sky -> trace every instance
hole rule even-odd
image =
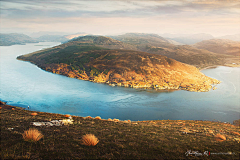
[[[0,33],[22,33],[29,34],[33,32],[45,31],[56,32],[74,33],[83,32],[91,34],[104,35],[116,35],[130,32],[139,33],[151,33],[162,34],[166,33],[177,34],[187,34],[206,33],[215,36],[220,36],[236,34],[240,34],[240,0],[180,0],[176,1],[172,0],[161,0],[149,1],[139,0],[135,1],[129,0],[110,0],[106,1],[100,0],[91,1],[77,0],[0,0]]]

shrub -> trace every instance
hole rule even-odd
[[[23,139],[26,141],[36,141],[34,142],[41,140],[39,139],[43,138],[43,135],[40,133],[42,132],[40,132],[36,129],[31,128],[28,130],[23,132],[25,133],[21,134],[23,135]]]
[[[82,139],[82,144],[85,145],[90,146],[94,146],[99,142],[98,138],[97,138],[92,134],[87,134],[83,136]]]

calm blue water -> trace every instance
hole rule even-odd
[[[219,89],[200,93],[186,91],[164,92],[159,92],[152,90],[139,90],[121,87],[113,87],[103,84],[99,84],[70,78],[45,71],[30,63],[16,60],[17,56],[39,50],[43,48],[48,48],[61,43],[53,42],[42,42],[32,44],[8,46],[0,46],[0,100],[9,102],[8,104],[25,107],[29,105],[31,110],[41,111],[54,113],[78,115],[79,116],[99,116],[105,119],[110,118],[117,118],[123,120],[127,119],[134,120],[155,120],[159,119],[186,120],[217,120],[231,122],[239,118],[240,112],[240,68],[220,67],[201,71],[207,75],[223,82],[216,87]]]

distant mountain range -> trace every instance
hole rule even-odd
[[[64,43],[72,39],[80,36],[84,36],[88,34],[84,33],[78,33],[76,34],[72,34],[61,36],[63,35],[43,35],[37,38],[36,39],[42,42],[60,42]]]
[[[7,34],[1,34],[0,32],[0,46],[8,46],[18,44],[34,43],[37,43],[38,41],[26,35],[22,34],[15,33]]]
[[[182,44],[186,44],[190,45],[200,42],[204,40],[217,39],[227,39],[235,41],[240,41],[240,34],[230,35],[223,36],[219,37],[215,37],[209,34],[201,33],[199,34],[186,35],[182,34],[184,35],[166,34],[165,34],[160,35],[166,38],[166,39],[173,40]]]
[[[88,34],[84,33],[80,33],[63,35],[58,35],[61,33],[59,32],[39,32],[31,35],[34,37],[27,36],[29,35],[15,33],[5,34],[1,34],[0,32],[0,46],[6,46],[18,44],[34,43],[41,42],[59,42],[64,43],[70,40],[71,39],[81,36],[84,36]],[[45,34],[48,33],[50,34]]]
[[[211,35],[209,34],[199,33],[201,34],[196,34],[180,37],[170,38],[170,39],[178,42],[184,44],[188,44],[188,45],[196,43],[204,40],[212,39],[215,38]]]
[[[209,40],[205,40],[197,43],[192,46],[199,49],[204,49],[218,54],[227,55],[240,56],[240,41],[235,41],[224,39],[213,39]]]
[[[216,38],[219,39],[228,39],[234,41],[240,41],[240,34],[236,34],[234,35],[229,35],[218,37]]]
[[[30,34],[27,35],[31,36],[29,37],[36,38],[47,35],[60,36],[69,35],[74,33],[66,32],[53,32],[45,31],[41,31],[39,32],[34,32]]]
[[[69,40],[69,39],[63,36],[57,35],[45,35],[41,36],[37,38],[36,39],[41,42],[65,42]]]

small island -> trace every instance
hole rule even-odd
[[[17,59],[31,62],[43,69],[50,72],[67,76],[73,78],[90,81],[98,83],[104,83],[113,86],[120,86],[136,88],[149,88],[161,90],[184,90],[198,92],[204,92],[212,90],[212,85],[221,83],[220,81],[206,76],[195,67],[164,56],[145,52],[129,50],[130,49],[109,49],[110,47],[117,48],[124,47],[124,43],[120,41],[111,38],[100,36],[84,36],[64,44],[25,55],[19,56]]]

